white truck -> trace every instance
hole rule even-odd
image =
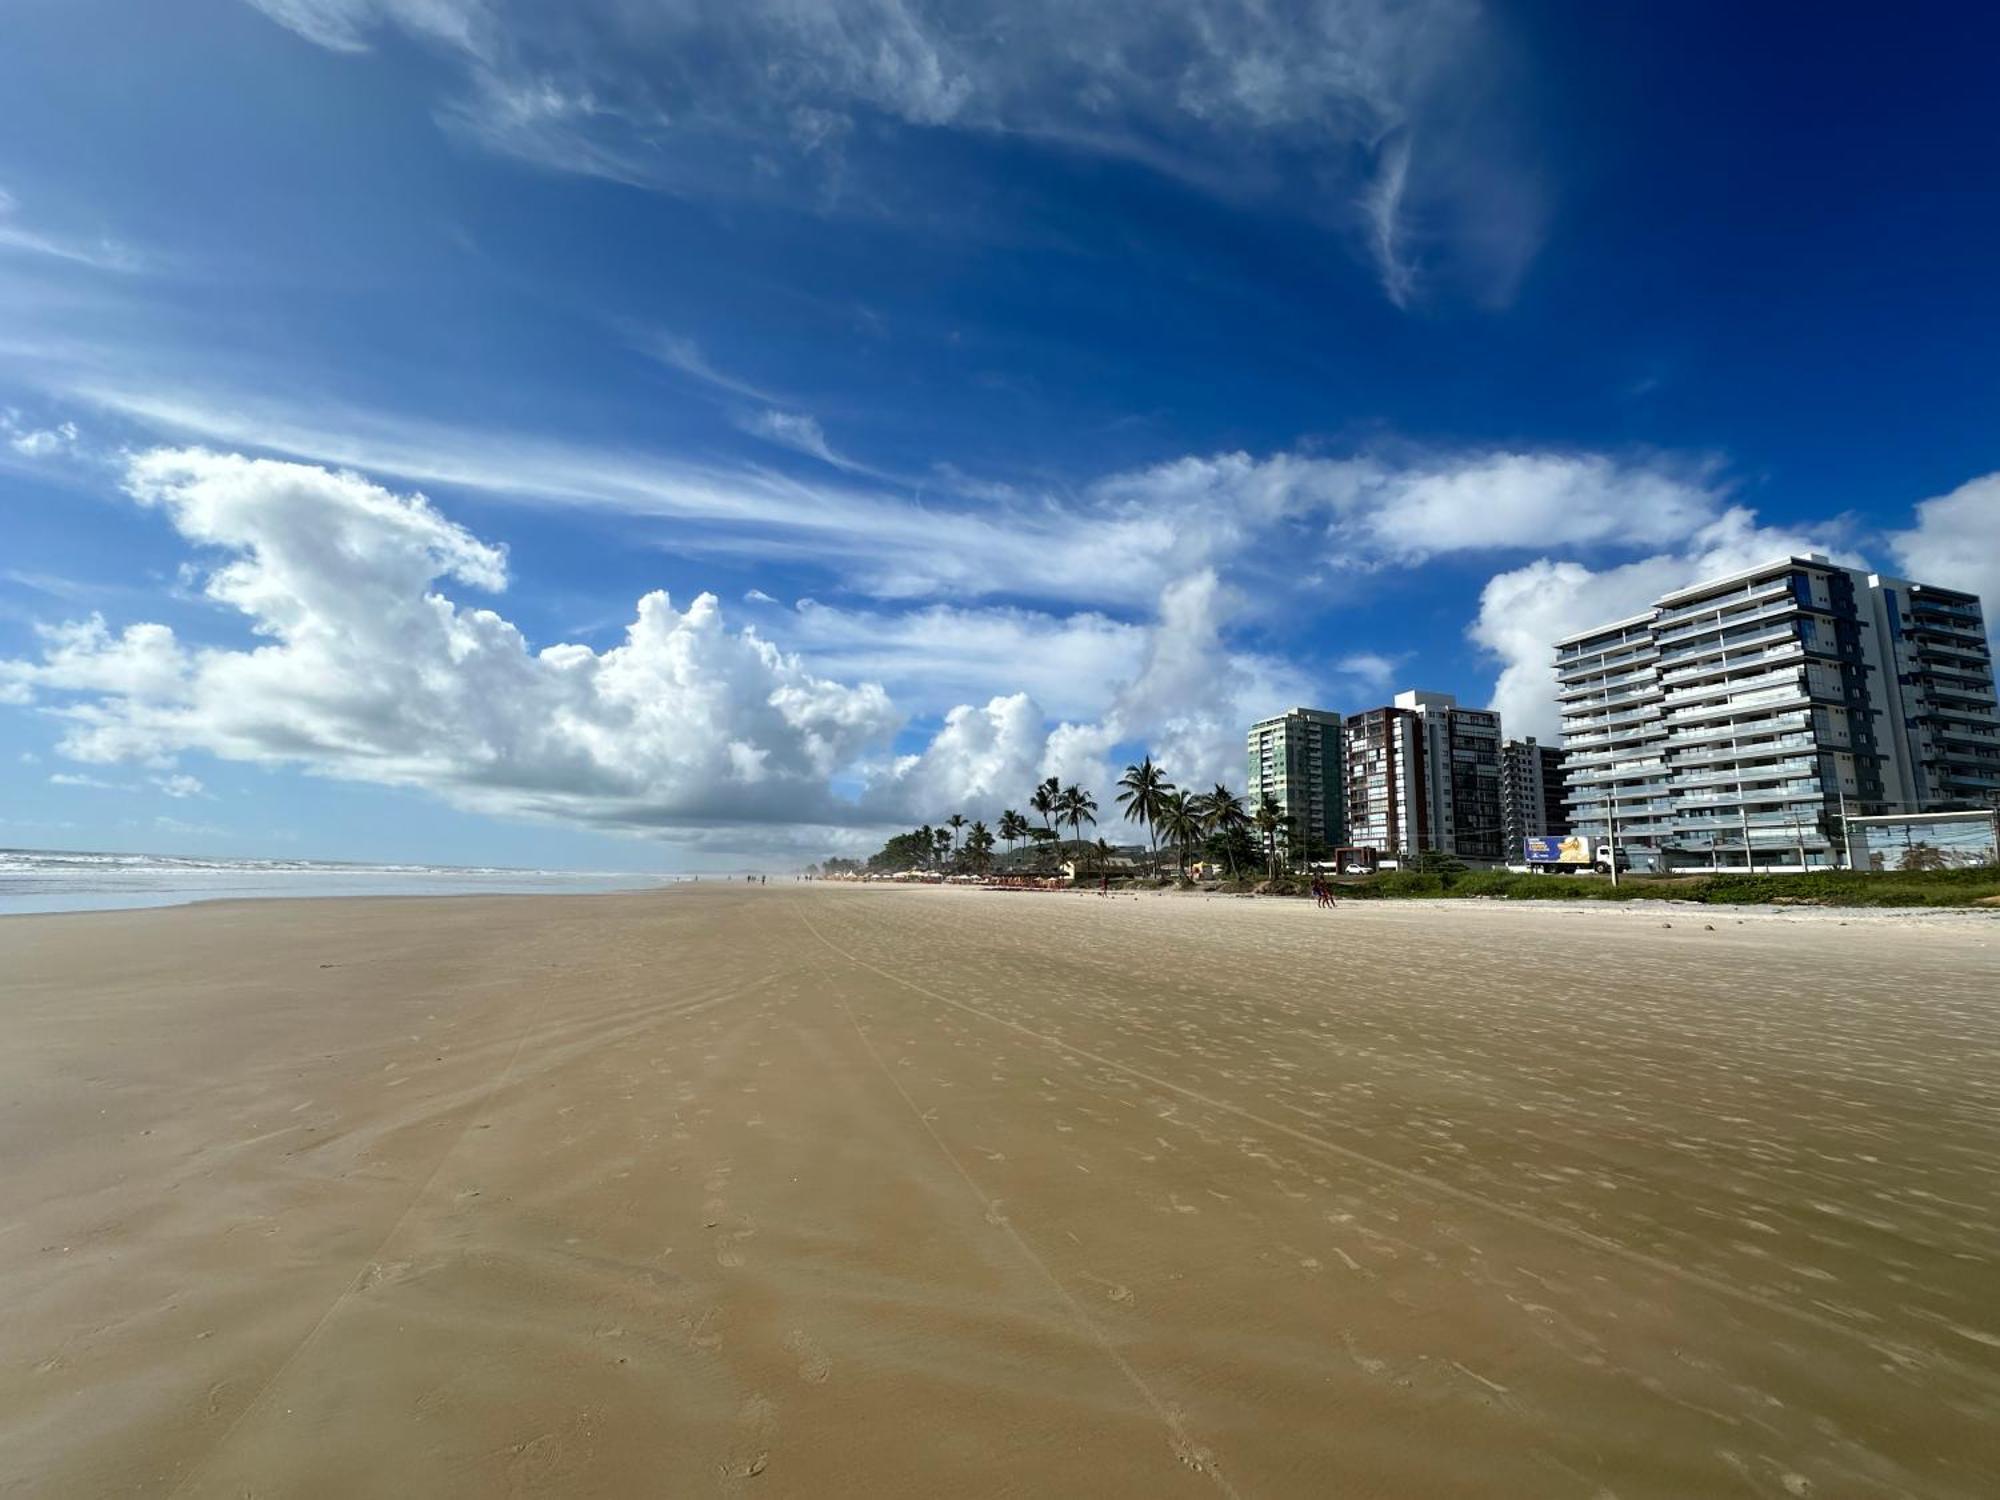
[[[1560,836],[1529,836],[1524,841],[1525,862],[1532,872],[1578,873],[1589,871],[1608,874],[1611,868],[1612,852],[1608,841],[1577,835]],[[1618,867],[1621,871],[1629,869],[1629,863],[1621,850],[1618,856]]]

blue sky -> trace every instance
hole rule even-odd
[[[0,843],[635,868],[727,868],[871,847],[886,826],[1016,805],[1043,773],[1097,786],[1149,749],[1181,780],[1238,779],[1243,726],[1294,701],[1359,710],[1416,685],[1499,706],[1516,732],[1552,733],[1547,642],[1706,572],[1799,547],[2000,596],[1995,150],[1985,72],[2000,25],[1964,8],[1662,8],[1165,0],[977,5],[950,0],[581,0],[558,10],[524,0],[17,0],[0,81]]]

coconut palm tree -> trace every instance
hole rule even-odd
[[[922,866],[927,867],[934,862],[936,845],[935,838],[935,831],[930,824],[924,824],[916,831],[922,847]]]
[[[1181,791],[1173,790],[1163,795],[1157,818],[1157,826],[1177,850],[1179,873],[1185,878],[1192,849],[1202,836],[1202,821],[1196,799]]]
[[[1072,827],[1072,842],[1080,840],[1082,823],[1087,822],[1095,826],[1097,805],[1093,797],[1074,783],[1060,791],[1057,801],[1058,816]]]
[[[947,857],[953,853],[954,843],[951,831],[947,828],[940,827],[934,831],[933,837],[937,864],[941,870],[945,867]]]
[[[983,874],[991,867],[995,836],[982,821],[973,821],[965,841],[966,855],[975,872]]]
[[[1027,821],[1017,810],[1008,809],[1003,811],[998,821],[997,833],[999,838],[1007,843],[1011,854],[1022,839],[1026,838],[1029,828]]]
[[[967,826],[967,820],[962,813],[955,812],[945,821],[952,831],[954,851],[956,854],[958,832]]]
[[[1156,828],[1164,797],[1173,791],[1173,786],[1148,756],[1136,765],[1128,765],[1119,783],[1120,791],[1116,799],[1125,809],[1125,820],[1141,822],[1146,828],[1151,852],[1152,875],[1158,877],[1158,844]]]
[[[1279,832],[1287,822],[1283,809],[1269,793],[1265,793],[1254,815],[1254,823],[1264,840],[1268,875],[1275,879],[1278,872],[1277,861],[1277,841]]]
[[[1234,836],[1249,828],[1250,817],[1241,798],[1218,782],[1210,792],[1201,796],[1201,816],[1206,832],[1223,836],[1232,879],[1238,878],[1234,847]]]
[[[1056,839],[1057,806],[1062,792],[1057,778],[1052,776],[1037,785],[1029,800],[1029,807],[1043,818],[1047,840],[1052,842]]]

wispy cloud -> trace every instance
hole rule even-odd
[[[4,189],[0,189],[0,250],[47,258],[109,272],[134,273],[145,269],[145,260],[138,252],[111,239],[85,240],[64,237],[30,229],[20,221],[17,201]]]
[[[786,398],[718,368],[710,361],[693,339],[657,331],[634,332],[632,340],[637,349],[660,363],[718,391],[768,405],[779,406],[786,404]]]
[[[1438,134],[1414,169],[1407,136],[1435,115],[1503,109],[1509,90],[1468,88],[1468,80],[1490,81],[1499,50],[1487,45],[1492,24],[1473,0],[1095,0],[1017,0],[991,15],[953,0],[739,0],[726,5],[632,5],[629,0],[575,0],[554,10],[536,0],[250,0],[277,21],[325,47],[353,54],[391,27],[439,48],[459,62],[461,85],[437,110],[451,130],[540,165],[684,193],[778,195],[820,213],[837,202],[880,212],[908,190],[902,150],[941,130],[1011,138],[1059,153],[1121,160],[1229,200],[1291,193],[1311,218],[1340,203],[1342,233],[1359,218],[1373,223],[1371,250],[1392,300],[1408,302],[1416,288],[1402,244],[1401,207],[1412,170],[1423,169],[1432,198],[1524,174],[1502,144],[1504,133],[1470,129]]]
[[[864,467],[832,450],[818,420],[810,415],[766,408],[742,417],[737,424],[741,429],[768,442],[808,455],[832,467],[850,472],[861,472]]]
[[[1415,291],[1415,270],[1405,258],[1403,213],[1411,159],[1411,140],[1406,133],[1391,138],[1379,153],[1376,170],[1362,201],[1370,227],[1370,245],[1385,295],[1398,307],[1407,307]]]

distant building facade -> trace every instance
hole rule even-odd
[[[1268,794],[1292,821],[1292,837],[1298,840],[1300,851],[1313,855],[1342,845],[1346,836],[1342,763],[1342,719],[1338,713],[1300,707],[1254,724],[1247,735],[1248,783],[1247,805],[1253,814]]]
[[[1501,725],[1497,712],[1462,708],[1451,694],[1412,691],[1399,694],[1391,705],[1348,717],[1343,728],[1348,845],[1400,857],[1433,850],[1465,858],[1497,860],[1504,856],[1500,761]]]
[[[1784,558],[1668,594],[1642,612],[1555,643],[1572,833],[1601,837],[1612,834],[1637,865],[1837,864],[1839,816],[1988,805],[2000,798],[2000,719],[1983,619],[1976,597],[1847,569],[1818,554]]]
[[[1563,836],[1570,832],[1563,750],[1555,746],[1541,744],[1532,736],[1524,740],[1507,740],[1501,748],[1500,771],[1502,839],[1505,858],[1511,861],[1521,859],[1525,841],[1528,837]]]

